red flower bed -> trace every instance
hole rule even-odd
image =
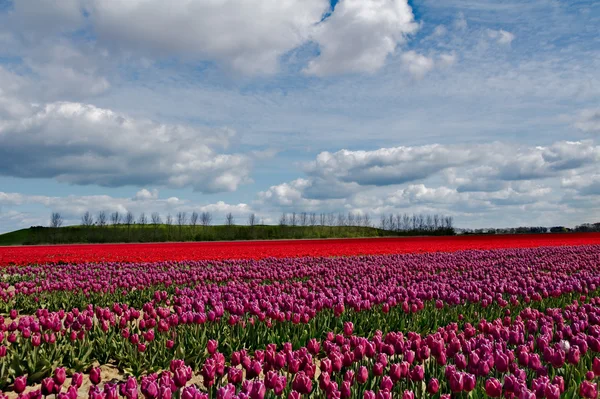
[[[548,246],[600,244],[600,233],[577,233],[571,234],[508,235],[488,236],[418,237],[354,239],[300,240],[217,242],[185,243],[120,244],[53,245],[0,247],[0,265],[41,263],[118,261],[139,262],[193,260],[222,259],[257,259],[270,257],[343,256],[430,252],[449,252],[470,249],[522,248]]]

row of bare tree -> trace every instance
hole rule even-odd
[[[105,211],[100,211],[95,218],[90,212],[85,212],[81,219],[81,225],[85,227],[97,226],[104,227],[110,225],[114,227],[122,225],[128,227],[135,225],[142,227],[149,225],[158,226],[164,224],[168,226],[176,225],[181,226],[211,226],[213,219],[212,214],[208,212],[193,212],[189,215],[185,212],[179,212],[174,216],[168,214],[164,220],[159,213],[155,212],[148,217],[146,213],[142,213],[136,218],[132,212],[122,213],[116,211],[108,215]],[[321,213],[293,212],[289,214],[283,213],[279,220],[279,226],[324,226],[373,227],[372,220],[368,213],[355,213],[351,212],[347,214]],[[453,228],[453,217],[436,214],[397,214],[381,215],[380,222],[378,227],[383,230],[396,231],[409,231],[413,230],[432,231]],[[51,215],[51,227],[60,227],[63,223],[62,215],[56,212]],[[253,213],[248,216],[247,225],[252,226],[258,225],[258,217]],[[235,224],[235,219],[232,213],[228,213],[225,217],[225,225],[231,226]]]
[[[303,212],[299,213],[293,212],[289,214],[283,213],[280,218],[279,225],[286,226],[331,226],[364,227],[373,227],[372,219],[368,213],[324,213],[319,214]],[[453,217],[436,214],[430,215],[404,213],[403,215],[397,214],[381,215],[380,222],[378,227],[383,230],[393,231],[397,232],[404,231],[426,231],[449,230],[453,229]]]

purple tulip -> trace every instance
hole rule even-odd
[[[427,386],[427,392],[432,395],[436,395],[439,390],[439,381],[435,378],[431,378],[428,383]]]
[[[300,393],[300,394],[304,394],[308,395],[312,390],[312,382],[306,375],[303,371],[299,371],[296,375],[292,383],[292,389]]]
[[[502,394],[502,385],[499,380],[498,380],[494,378],[491,378],[485,381],[485,391],[488,396],[494,398],[500,397]]]
[[[26,389],[27,385],[27,376],[22,376],[15,378],[13,389],[15,393],[20,394]]]
[[[389,376],[384,376],[381,381],[380,385],[380,389],[382,390],[386,390],[391,391],[394,385],[393,381],[392,380]]]
[[[66,379],[66,372],[65,368],[61,367],[59,367],[55,369],[53,378],[56,385],[61,386],[62,386]]]
[[[92,384],[97,385],[101,382],[101,371],[100,367],[93,367],[90,371],[89,377]]]
[[[579,392],[580,396],[589,399],[596,399],[598,395],[597,388],[597,384],[589,382],[590,381],[582,381],[579,387]]]
[[[402,399],[414,399],[415,397],[414,391],[406,390],[403,392]]]

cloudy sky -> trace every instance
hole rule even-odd
[[[0,232],[36,225],[47,225],[51,211],[60,211],[68,223],[77,223],[83,211],[179,212],[211,211],[217,224],[231,211],[241,224],[252,211],[266,222],[276,222],[281,212],[368,212],[374,220],[381,213],[436,212],[454,216],[458,227],[574,224],[600,220],[600,2],[591,1],[539,0],[149,0],[0,0]]]

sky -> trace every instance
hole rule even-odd
[[[368,213],[374,221],[388,213],[436,213],[452,216],[458,228],[573,225],[600,220],[600,3],[595,1],[519,0],[131,0],[0,0],[0,232],[49,223],[51,212],[60,212],[67,224],[78,224],[84,211],[149,213],[212,212],[214,223],[221,223],[230,211],[240,225],[254,212],[263,223],[277,223],[282,212],[339,212]]]

